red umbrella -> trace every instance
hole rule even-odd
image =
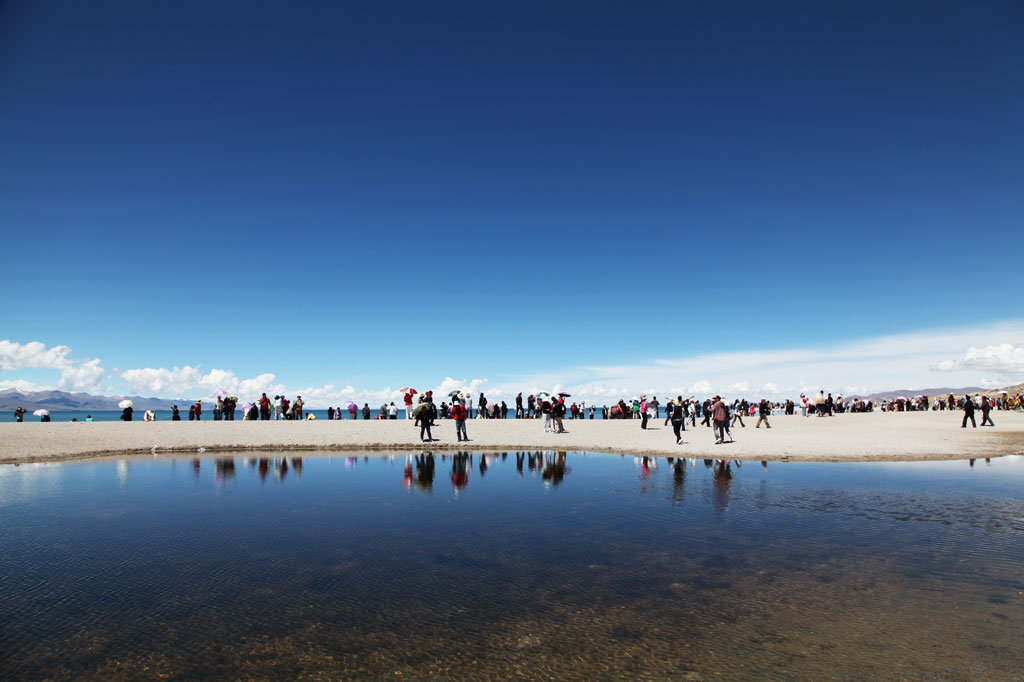
[[[407,388],[403,388],[399,389],[399,392],[410,396],[418,393],[415,389],[406,387]]]

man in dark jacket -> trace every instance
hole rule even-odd
[[[973,428],[976,428],[976,424],[974,415],[975,407],[972,399],[970,395],[965,395],[963,407],[964,412],[964,416],[962,424],[962,428],[966,428],[967,422],[969,418]]]
[[[982,426],[995,426],[990,417],[990,412],[992,405],[986,396],[982,397],[981,409],[983,417]]]
[[[565,431],[562,421],[566,413],[566,408],[562,399],[553,400],[551,411],[554,431],[556,433],[564,433]]]
[[[685,431],[685,417],[683,403],[681,396],[678,396],[675,402],[671,401],[666,407],[667,413],[671,419],[673,431],[676,437],[677,444],[682,444],[681,431]]]

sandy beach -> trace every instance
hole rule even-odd
[[[470,443],[457,443],[454,423],[445,419],[433,427],[434,442],[426,444],[419,441],[419,429],[407,420],[380,421],[156,422],[0,423],[0,464],[89,458],[121,454],[155,456],[185,453],[265,450],[349,451],[470,450],[500,451],[533,450],[592,451],[659,456],[693,456],[749,460],[830,461],[902,461],[994,457],[1024,452],[1024,412],[992,412],[996,427],[960,428],[961,412],[942,412],[845,414],[827,418],[774,415],[771,429],[754,429],[756,418],[746,419],[747,427],[732,427],[735,442],[716,446],[711,429],[699,425],[686,431],[683,445],[676,445],[671,426],[663,426],[661,420],[652,421],[645,432],[636,421],[567,420],[565,434],[543,433],[541,420],[470,420],[467,425]]]

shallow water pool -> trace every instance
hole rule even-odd
[[[1024,664],[1024,457],[967,462],[812,464],[650,459],[575,452],[467,453],[294,457],[287,453],[194,459],[134,459],[0,467],[0,679],[423,679],[478,680],[1023,679]]]

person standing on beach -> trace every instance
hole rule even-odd
[[[433,405],[425,399],[422,404],[426,403],[426,407],[420,408],[416,416],[420,426],[420,437],[422,442],[432,441],[431,427],[434,418]],[[425,433],[426,438],[423,437]]]
[[[551,404],[548,400],[540,399],[538,410],[542,413],[543,419],[543,432],[551,432],[552,414],[552,408]]]
[[[715,444],[723,444],[726,431],[726,423],[728,419],[728,410],[721,397],[716,395],[710,409],[706,415],[715,421],[713,428],[716,438]]]
[[[465,407],[461,401],[456,400],[451,409],[451,417],[455,422],[457,437],[458,442],[469,441],[466,429],[466,421],[468,413]]]
[[[17,423],[23,423],[24,416],[26,411],[23,407],[19,406],[14,412],[15,419]]]
[[[523,399],[521,392],[520,391],[517,395],[515,402],[516,404],[515,415],[515,419],[520,419],[524,418]]]
[[[983,418],[981,426],[995,426],[990,417],[990,412],[992,405],[986,396],[982,396],[981,410]]]
[[[413,402],[412,393],[408,392],[404,396],[404,403],[406,418],[412,421],[413,417]]]
[[[531,419],[536,417],[536,400],[535,396],[531,394],[527,399],[527,418],[531,418]]]
[[[392,401],[388,408],[388,416],[390,420],[397,420],[397,406]]]
[[[563,419],[566,413],[566,408],[562,399],[557,399],[552,403],[551,410],[551,417],[553,424],[554,432],[558,434],[566,432],[563,425]]]
[[[641,397],[639,405],[639,412],[641,420],[641,429],[646,431],[647,423],[649,418],[648,409],[648,403],[645,395]]]
[[[973,428],[976,428],[976,424],[974,415],[975,411],[975,405],[970,395],[965,395],[963,403],[964,419],[963,417],[962,428],[966,428],[967,422],[969,418]]]
[[[195,419],[197,421],[201,421],[202,405],[201,399],[196,401],[194,405]]]
[[[270,412],[271,402],[264,391],[259,401],[260,416],[261,420],[270,420]]]

